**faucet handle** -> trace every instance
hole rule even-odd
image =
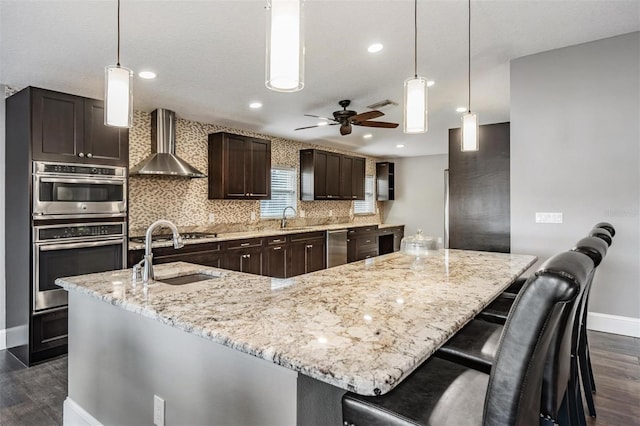
[[[175,238],[174,239],[174,248],[177,249],[182,248],[184,245],[182,237],[179,235]]]
[[[133,266],[132,271],[132,284],[135,285],[139,279],[142,279],[142,266],[144,262],[145,264],[145,260],[144,258],[139,262]]]

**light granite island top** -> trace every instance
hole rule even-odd
[[[288,279],[276,279],[179,262],[154,266],[157,281],[150,283],[145,293],[140,282],[133,287],[131,269],[58,279],[56,283],[72,293],[78,292],[155,321],[276,364],[337,387],[365,395],[384,394],[392,389],[435,351],[452,335],[486,306],[536,260],[535,256],[452,250],[439,250],[428,254],[424,271],[410,270],[412,258],[398,252]],[[210,273],[218,276],[209,280],[178,286],[163,284],[162,279],[198,272]]]

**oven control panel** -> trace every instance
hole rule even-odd
[[[71,239],[102,236],[124,236],[124,224],[118,223],[102,224],[91,224],[60,226],[48,226],[36,227],[36,237],[37,241],[43,241],[67,239]]]
[[[34,161],[33,166],[34,173],[38,174],[61,175],[78,175],[98,177],[103,176],[106,178],[110,177],[115,178],[123,178],[126,174],[126,169],[123,167],[110,166],[92,165],[83,165],[67,163],[54,163]]]

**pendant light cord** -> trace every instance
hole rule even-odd
[[[417,78],[417,0],[414,0],[414,78]]]
[[[117,66],[120,67],[120,0],[117,0]]]
[[[471,0],[468,0],[468,113],[471,113]]]

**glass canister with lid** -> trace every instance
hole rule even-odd
[[[418,229],[416,235],[404,237],[401,242],[401,252],[404,254],[416,257],[410,268],[413,270],[423,270],[425,267],[425,259],[431,251],[437,250],[437,241],[433,237],[425,236],[423,233],[422,229]]]

